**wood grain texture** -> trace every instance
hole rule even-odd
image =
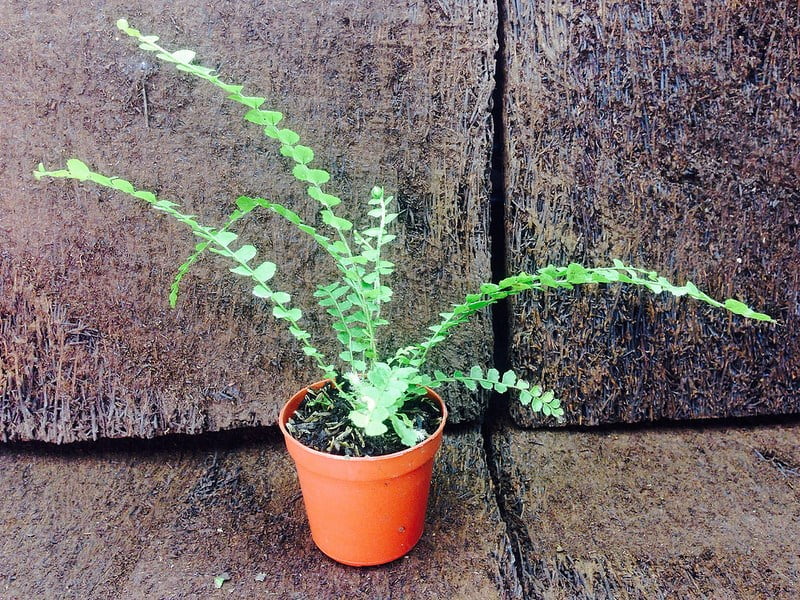
[[[221,594],[233,598],[272,598],[284,600],[327,598],[474,598],[497,600],[518,597],[506,529],[495,504],[480,432],[475,426],[447,436],[436,458],[425,532],[416,547],[403,558],[378,567],[357,569],[335,563],[316,548],[311,538],[294,467],[275,428],[212,436],[166,437],[152,441],[128,440],[57,448],[17,444],[0,446],[0,483],[8,491],[0,496],[5,535],[0,543],[0,594],[5,598],[206,598]],[[221,590],[214,589],[214,578],[226,571],[230,577]]]
[[[795,541],[800,533],[797,486],[799,470],[787,470],[785,461],[797,461],[800,426],[796,419],[787,419],[787,424],[758,427],[701,425],[648,428],[531,431],[498,427],[492,438],[493,456],[500,481],[501,492],[524,598],[616,600],[721,597],[728,598],[793,598],[800,582],[800,560]]]
[[[240,193],[280,200],[312,219],[313,205],[291,179],[273,144],[216,90],[156,62],[118,34],[113,22],[122,15],[144,32],[158,34],[166,47],[196,49],[199,61],[268,100],[317,152],[317,165],[332,172],[332,189],[350,202],[346,213],[360,216],[371,186],[382,183],[397,198],[401,214],[391,258],[399,265],[391,315],[397,327],[382,340],[390,347],[417,342],[439,313],[490,276],[488,249],[488,157],[491,140],[490,101],[497,27],[495,3],[278,2],[198,6],[188,2],[105,2],[100,10],[89,5],[51,6],[44,2],[6,3],[0,9],[3,39],[1,85],[0,235],[1,239],[0,316],[4,336],[0,351],[0,440],[29,439],[64,442],[102,437],[151,436],[166,432],[194,432],[273,423],[283,400],[319,374],[243,283],[210,256],[187,276],[177,311],[169,310],[165,294],[175,270],[195,245],[187,230],[123,196],[72,182],[35,183],[29,174],[40,160],[53,169],[77,156],[99,171],[120,176],[182,204],[210,224],[220,224]],[[334,273],[314,246],[275,218],[261,214],[241,227],[242,238],[255,241],[281,265],[275,285],[292,293],[303,309],[313,308],[313,285]],[[433,363],[460,368],[490,360],[491,331],[485,318],[464,329]],[[454,422],[481,415],[485,399],[454,390],[447,396]],[[327,333],[327,324],[308,313],[310,330]],[[333,345],[319,344],[331,354],[339,352]]]
[[[527,1],[509,3],[506,36],[507,92],[505,96],[508,258],[510,272],[575,261],[595,267],[614,259],[655,270],[680,283],[688,278],[715,297],[742,299],[780,319],[777,328],[748,322],[697,305],[612,286],[516,299],[512,318],[514,366],[561,394],[571,423],[639,422],[647,420],[790,413],[800,410],[800,278],[800,191],[800,65],[797,42],[800,31],[796,2],[723,3],[709,2],[579,2]],[[540,422],[515,406],[515,418],[526,425]]]

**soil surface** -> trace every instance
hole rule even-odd
[[[588,431],[524,431],[504,426],[491,432],[489,445],[475,428],[448,431],[435,468],[426,531],[417,547],[402,559],[381,567],[358,569],[338,565],[321,554],[311,542],[294,470],[275,429],[64,447],[21,445],[0,445],[0,516],[0,599],[54,598],[434,598],[651,599],[655,598],[794,599],[800,591],[800,421],[780,425]],[[221,590],[214,587],[215,576],[229,575]]]
[[[409,448],[392,427],[388,427],[387,431],[380,435],[365,436],[361,430],[354,428],[349,418],[352,406],[346,398],[337,392],[336,387],[328,383],[319,390],[310,389],[286,424],[287,431],[296,439],[306,446],[322,452],[344,456],[380,456],[402,451]],[[432,435],[442,423],[442,413],[435,400],[423,395],[405,401],[402,412],[410,421],[414,430]],[[423,441],[418,438],[412,445]]]

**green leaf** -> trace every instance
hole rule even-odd
[[[134,194],[135,190],[132,184],[126,180],[117,178],[113,178],[111,181],[111,187],[119,190],[129,194]]]
[[[366,249],[360,254],[368,261],[373,262],[379,259],[380,255],[380,251],[377,249]]]
[[[254,257],[258,253],[255,247],[251,245],[245,245],[240,248],[234,253],[234,257],[238,260],[242,262],[246,263]]]
[[[276,125],[283,117],[282,113],[275,111],[263,110],[255,108],[245,112],[244,119],[250,122],[260,125]]]
[[[587,269],[582,265],[578,263],[570,263],[566,270],[566,278],[571,283],[579,284],[592,282],[593,278]]]
[[[277,139],[283,144],[291,146],[295,144],[300,140],[300,136],[295,132],[289,129],[280,129],[277,133]]]
[[[210,79],[214,73],[214,69],[200,65],[187,65],[177,64],[176,69],[180,71],[189,72],[201,78],[206,79]]]
[[[289,302],[291,298],[290,294],[281,291],[277,291],[272,294],[272,301],[278,304],[284,304]]]
[[[473,391],[473,392],[477,390],[477,384],[474,380],[470,379],[463,379],[462,382],[468,390]]]
[[[479,379],[483,378],[483,374],[482,370],[479,366],[475,365],[477,366],[472,366],[469,372],[470,377],[475,379]]]
[[[733,313],[749,318],[766,321],[773,321],[772,317],[765,314],[756,312],[746,304],[734,299],[727,299],[724,303],[724,307]]]
[[[297,339],[302,341],[312,338],[311,334],[304,330],[300,328],[290,324],[289,330],[291,334]]]
[[[66,164],[68,169],[73,175],[82,179],[88,178],[91,173],[90,170],[86,164],[81,161],[77,159],[68,159]]]
[[[384,229],[380,227],[372,227],[374,228],[369,228],[363,231],[362,235],[370,237],[379,237],[384,233]]]
[[[519,396],[519,400],[522,405],[526,406],[530,404],[533,398],[531,394],[528,390],[521,390]]]
[[[196,52],[188,49],[182,49],[176,51],[172,53],[172,57],[178,62],[187,64],[192,62],[196,56]]]
[[[310,186],[307,191],[309,196],[319,202],[324,206],[328,208],[333,208],[341,203],[341,199],[336,196],[323,192],[319,186]]]
[[[242,211],[246,213],[251,211],[257,206],[261,206],[265,201],[260,198],[254,198],[246,196],[239,196],[236,200],[236,206]]]
[[[258,109],[267,99],[260,97],[256,97],[246,96],[237,91],[232,93],[228,95],[228,98],[253,109]]]
[[[330,245],[329,250],[335,253],[342,255],[346,255],[348,252],[348,247],[342,240],[337,240]]]
[[[314,153],[312,148],[297,144],[299,145],[294,146],[294,151],[293,156],[294,160],[301,164],[306,164],[312,162],[314,158]]]
[[[301,223],[301,218],[295,213],[289,209],[279,204],[272,204],[270,207],[273,211],[286,219],[292,223],[296,225]]]
[[[231,579],[230,575],[226,572],[219,575],[214,578],[214,586],[218,589],[222,588],[223,584]]]
[[[297,179],[301,181],[309,181],[311,169],[305,165],[299,164],[293,167],[292,171],[292,175]]]
[[[276,264],[272,262],[268,261],[263,261],[258,267],[254,269],[253,276],[256,280],[261,281],[267,281],[271,279],[274,275],[276,271]]]
[[[338,230],[345,231],[352,229],[353,223],[345,219],[336,216],[329,210],[324,210],[320,212],[324,223]]]
[[[405,415],[391,415],[390,421],[395,432],[398,436],[403,444],[408,447],[414,447],[418,442],[418,438],[417,434],[413,428],[411,423]]]
[[[133,196],[144,200],[149,203],[154,204],[154,205],[158,203],[156,196],[151,192],[144,190],[139,190],[134,192]],[[175,203],[174,206],[178,206]]]
[[[358,427],[362,428],[365,435],[372,436],[383,435],[388,429],[383,422],[389,415],[386,410],[379,407],[370,412],[360,411],[350,411],[349,416],[350,420]]]
[[[390,381],[392,377],[392,370],[387,363],[379,363],[374,364],[367,375],[368,380],[378,389],[384,389]]]
[[[724,303],[725,308],[734,313],[737,314],[746,316],[748,313],[753,312],[746,304],[734,299],[727,299]]]
[[[214,241],[222,246],[226,247],[238,238],[238,234],[228,231],[218,231],[214,236]]]
[[[311,176],[306,180],[311,183],[318,186],[323,184],[329,181],[330,175],[327,171],[320,169],[311,169],[309,175]]]
[[[268,299],[272,296],[272,292],[267,288],[260,284],[254,287],[252,291],[253,295],[260,298]]]
[[[298,321],[302,317],[302,313],[300,309],[296,308],[287,309],[281,306],[273,306],[273,316],[280,319],[284,319],[292,321]]]
[[[158,209],[164,210],[168,210],[176,207],[180,205],[173,202],[166,200],[158,200],[153,203],[153,208]],[[136,192],[132,195],[148,200],[148,192],[144,192],[141,196],[140,192]],[[155,199],[155,195],[151,194],[150,195]]]

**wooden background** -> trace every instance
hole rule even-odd
[[[690,278],[714,296],[737,296],[781,319],[780,327],[754,325],[683,302],[666,301],[615,288],[521,298],[512,305],[512,364],[562,393],[571,423],[798,412],[798,266],[799,32],[797,7],[788,2],[729,7],[720,2],[692,3],[451,2],[390,3],[350,0],[321,4],[289,1],[200,7],[156,1],[51,7],[43,1],[0,6],[0,152],[0,433],[0,439],[56,441],[193,432],[272,423],[285,397],[318,375],[244,285],[208,257],[187,277],[177,311],[169,310],[165,295],[175,269],[195,243],[185,230],[123,196],[71,182],[36,183],[28,174],[40,160],[54,168],[75,155],[102,172],[118,175],[182,204],[211,223],[221,223],[239,193],[281,199],[305,215],[314,208],[288,176],[273,145],[215,90],[156,62],[118,35],[113,23],[120,15],[172,48],[195,48],[199,61],[266,98],[314,150],[357,216],[372,185],[381,184],[396,195],[401,212],[393,258],[399,267],[391,316],[398,328],[385,340],[390,347],[413,342],[440,311],[490,277],[489,205],[495,52],[502,41],[507,268],[532,270],[550,262],[606,263],[611,256],[657,270],[674,279]],[[333,272],[313,246],[267,215],[258,215],[241,228],[282,265],[277,281],[307,308],[315,282]],[[461,331],[434,362],[454,368],[491,363],[492,333],[488,315]],[[487,400],[456,389],[446,392],[455,423],[481,417]],[[539,423],[515,409],[519,424]]]
[[[689,278],[714,297],[742,299],[779,319],[779,327],[758,325],[685,300],[677,301],[618,286],[520,298],[514,303],[512,362],[561,392],[570,422],[588,424],[797,412],[800,407],[800,303],[800,193],[797,186],[800,173],[800,30],[796,2],[536,2],[509,3],[506,31],[507,88],[505,97],[508,260],[511,271],[574,261],[600,266],[615,257],[682,282]],[[537,422],[522,410],[513,411],[519,423]]]
[[[211,223],[222,223],[240,193],[281,200],[302,214],[312,214],[313,203],[291,179],[274,144],[241,118],[241,111],[216,90],[158,63],[119,35],[113,22],[121,16],[172,48],[193,47],[204,64],[217,68],[227,81],[245,83],[247,92],[264,96],[317,152],[318,164],[333,173],[333,190],[350,200],[349,214],[362,216],[371,186],[381,184],[396,195],[402,212],[392,257],[399,264],[391,315],[396,326],[384,342],[391,347],[416,342],[440,311],[490,277],[488,250],[487,159],[491,141],[490,101],[497,15],[492,6],[473,2],[423,8],[418,3],[348,2],[269,2],[255,7],[238,3],[198,8],[193,3],[107,2],[102,9],[76,3],[66,10],[50,11],[45,2],[7,5],[0,9],[5,36],[1,98],[3,110],[2,235],[3,394],[0,409],[2,439],[40,439],[60,442],[104,436],[142,436],[273,423],[286,397],[320,375],[244,284],[211,257],[192,270],[176,312],[168,308],[166,294],[176,267],[193,251],[193,237],[178,225],[118,194],[70,182],[35,183],[29,174],[39,161],[56,167],[74,155],[101,172],[118,175],[182,204]],[[314,285],[334,273],[312,243],[268,215],[259,215],[243,226],[243,237],[254,239],[282,266],[275,284],[291,292],[302,307],[312,306]],[[453,346],[434,360],[463,367],[491,360],[491,328],[487,317],[460,331]],[[457,388],[449,395],[455,422],[479,417],[486,402]],[[327,323],[310,322],[312,331],[327,331]]]

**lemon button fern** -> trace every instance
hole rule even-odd
[[[253,294],[271,304],[272,316],[288,325],[288,330],[326,378],[338,383],[338,388],[351,407],[349,418],[367,436],[383,435],[391,427],[405,445],[413,446],[426,436],[403,412],[403,404],[409,399],[448,382],[460,382],[473,392],[479,388],[504,393],[514,390],[522,404],[555,418],[563,418],[564,410],[554,392],[520,379],[512,369],[504,373],[475,366],[465,372],[422,371],[431,350],[447,339],[454,329],[488,306],[518,293],[588,284],[629,284],[643,287],[656,294],[667,292],[675,296],[687,296],[753,320],[774,321],[770,316],[757,312],[739,300],[717,301],[689,282],[679,287],[652,271],[631,267],[615,259],[610,266],[589,268],[575,263],[564,266],[547,266],[532,274],[519,273],[496,283],[487,283],[440,315],[441,321],[429,327],[426,340],[399,349],[389,357],[379,355],[379,328],[388,325],[381,308],[392,299],[392,289],[385,283],[396,265],[382,257],[384,247],[395,239],[389,228],[398,216],[391,208],[393,199],[377,186],[369,194],[369,225],[362,229],[333,211],[343,200],[322,188],[330,180],[329,172],[312,166],[316,155],[311,147],[301,144],[299,134],[280,125],[284,115],[277,111],[262,109],[266,98],[243,95],[243,86],[224,82],[213,69],[194,63],[196,52],[186,49],[170,51],[158,44],[158,36],[144,35],[121,18],[116,27],[137,41],[142,50],[154,53],[157,58],[224,91],[229,99],[247,108],[242,118],[263,128],[264,134],[279,144],[280,153],[292,162],[291,175],[306,186],[307,195],[316,202],[324,230],[311,225],[286,206],[261,198],[237,197],[236,208],[219,229],[200,223],[194,215],[184,213],[178,203],[157,198],[152,192],[135,188],[129,181],[95,172],[77,158],[68,160],[64,169],[48,170],[40,163],[34,177],[67,178],[90,182],[125,193],[144,202],[189,227],[199,241],[190,257],[179,266],[169,293],[170,305],[175,306],[182,278],[206,250],[228,260],[230,271],[251,281]],[[339,280],[318,286],[313,294],[320,308],[331,317],[332,330],[343,349],[332,362],[312,344],[312,335],[303,326],[303,312],[293,302],[290,294],[271,285],[278,265],[262,256],[255,245],[241,243],[231,226],[257,208],[271,211],[314,240],[330,256],[339,272]]]

